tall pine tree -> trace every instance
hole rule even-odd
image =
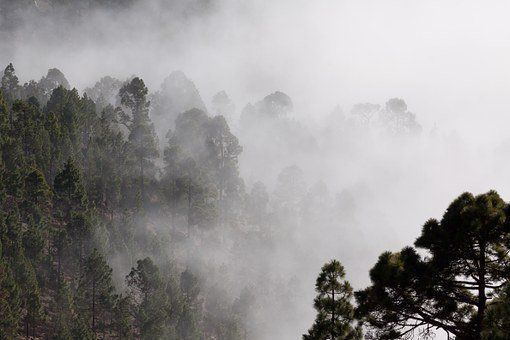
[[[361,328],[353,326],[354,316],[354,309],[351,303],[353,296],[353,290],[349,283],[344,279],[345,272],[343,267],[338,260],[333,260],[323,266],[321,272],[316,281],[316,290],[318,294],[314,301],[314,306],[317,311],[315,322],[307,334],[302,336],[304,340],[349,340],[362,339],[362,335]]]

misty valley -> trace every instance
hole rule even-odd
[[[483,6],[470,1],[460,9],[447,1],[432,7],[416,2],[383,1],[376,3],[286,0],[265,3],[251,0],[0,0],[0,329],[0,340],[20,339],[85,340],[99,339],[194,340],[376,340],[405,339],[510,340],[510,137],[507,131],[510,78],[500,55],[506,56],[507,25],[500,25],[506,4]]]

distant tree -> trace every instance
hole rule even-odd
[[[277,202],[276,202],[279,208],[287,211],[295,211],[298,207],[301,200],[305,192],[306,187],[305,187],[303,171],[297,166],[293,165],[294,166],[289,166],[283,169],[278,176],[274,195]]]
[[[177,326],[177,332],[179,339],[188,340],[196,340],[200,339],[200,337],[197,328],[197,324],[196,317],[188,305],[184,305],[183,309],[180,314]]]
[[[43,173],[38,168],[32,168],[24,178],[23,195],[24,199],[24,203],[28,212],[30,212],[33,218],[39,223],[41,216],[43,213],[48,214],[50,206],[52,194],[51,189],[47,183]]]
[[[363,125],[369,125],[372,119],[376,113],[380,111],[380,105],[376,104],[366,103],[360,103],[355,105],[354,105],[351,111],[352,114],[358,117]]]
[[[164,290],[164,283],[158,267],[154,264],[150,258],[137,261],[137,266],[131,270],[126,279],[131,300],[134,304],[133,309],[133,313],[135,317],[135,324],[139,331],[139,336],[143,339],[158,339],[163,335],[165,328],[165,322],[168,316],[167,312],[168,302]]]
[[[121,295],[115,299],[115,304],[113,310],[113,327],[119,338],[120,339],[128,338],[131,334],[132,330],[132,319],[130,307],[131,306],[131,302],[128,296],[123,296]]]
[[[353,296],[352,288],[348,282],[344,280],[345,274],[343,266],[337,260],[333,260],[323,266],[316,282],[316,290],[318,294],[314,301],[314,305],[317,312],[317,316],[314,324],[307,334],[302,336],[304,340],[349,340],[362,339],[361,327],[353,327],[354,317],[354,309],[351,303]]]
[[[26,337],[29,338],[31,333],[35,334],[34,329],[42,313],[42,306],[40,290],[33,266],[24,256],[18,256],[13,262],[13,266],[16,279],[20,288],[21,294],[20,294],[22,305],[24,312],[23,323]]]
[[[44,124],[45,128],[48,133],[49,141],[49,152],[48,165],[47,178],[52,179],[55,177],[58,168],[63,161],[64,149],[62,146],[63,140],[62,141],[63,134],[61,125],[57,116],[54,112],[46,112]]]
[[[12,113],[14,117],[12,126],[20,143],[25,162],[29,164],[36,164],[43,169],[47,168],[47,162],[49,151],[47,133],[44,128],[42,122],[43,118],[38,107],[27,102],[17,100],[13,104],[12,109]]]
[[[78,294],[77,304],[83,312],[81,315],[90,325],[91,330],[95,333],[98,329],[104,331],[108,325],[104,322],[113,309],[114,297],[113,295],[114,289],[112,281],[112,270],[100,252],[95,249],[86,260],[83,265],[83,273],[80,279],[78,287]]]
[[[218,116],[210,120],[206,132],[206,142],[208,154],[207,164],[211,171],[216,186],[218,191],[218,202],[220,218],[220,223],[224,222],[227,217],[227,213],[231,214],[234,210],[233,203],[238,202],[243,184],[239,177],[238,168],[238,158],[242,151],[242,149],[237,138],[231,132],[226,120],[222,116]]]
[[[97,339],[92,328],[79,316],[73,320],[71,332],[73,340],[74,339],[89,340],[93,340]]]
[[[20,287],[17,284],[10,266],[5,259],[4,255],[2,253],[2,244],[0,241],[0,316],[0,334],[6,339],[15,338],[18,333],[18,329],[20,325],[20,321],[22,316],[22,307]]]
[[[57,86],[51,93],[51,95],[43,111],[48,115],[55,115],[47,117],[46,125],[52,142],[52,148],[58,150],[61,157],[66,158],[73,156],[77,157],[77,150],[81,147],[80,128],[82,117],[82,102],[77,90],[68,90],[61,86]],[[55,130],[48,129],[53,127]]]
[[[146,178],[153,169],[154,165],[153,161],[159,154],[154,128],[149,118],[148,112],[150,103],[147,99],[148,90],[143,81],[139,78],[135,77],[120,89],[119,94],[121,100],[121,104],[126,108],[128,112],[124,111],[121,112],[121,119],[129,130],[129,134],[128,139],[130,148],[134,161],[138,168],[139,188],[139,194],[143,202],[147,198],[145,190],[146,184]]]
[[[165,135],[168,128],[173,128],[176,118],[181,114],[189,110],[196,109],[201,111],[205,111],[206,107],[194,83],[181,71],[174,71],[165,79],[161,85],[161,89],[154,94],[151,99],[151,118],[155,124],[158,135],[162,140]]]
[[[1,133],[0,136],[0,157],[0,165],[4,165],[2,161],[4,161],[3,153],[5,145],[7,145],[10,138],[11,116],[10,112],[7,107],[7,104],[1,91],[0,92],[0,129]]]
[[[403,99],[397,98],[392,98],[386,102],[385,109],[381,111],[380,119],[383,124],[390,133],[396,135],[415,135],[421,132],[422,128],[417,122],[415,115],[407,110],[407,105]]]
[[[71,210],[83,210],[87,203],[87,199],[80,171],[76,163],[72,158],[68,158],[61,172],[57,174],[54,180],[54,189],[59,200],[67,213],[69,218]]]
[[[285,117],[291,113],[293,109],[293,103],[290,97],[286,94],[279,91],[273,93],[268,95],[254,105],[250,105],[243,109],[242,117],[242,121],[247,122],[245,123],[253,122],[262,118],[267,118],[271,119]]]
[[[262,182],[256,182],[253,186],[251,191],[247,197],[247,208],[248,218],[249,222],[260,226],[267,222],[268,212],[269,195],[265,186]]]
[[[93,227],[89,216],[83,212],[72,212],[68,223],[66,227],[66,232],[68,236],[72,253],[74,254],[73,258],[77,263],[80,266],[84,258],[89,254],[93,238]]]
[[[218,115],[224,116],[227,121],[231,122],[234,117],[235,110],[235,106],[225,91],[219,91],[212,99],[212,107],[214,115]]]
[[[187,268],[184,272],[181,273],[180,280],[180,289],[184,299],[183,308],[180,313],[177,326],[177,333],[181,339],[188,340],[195,340],[200,338],[197,323],[197,303],[197,299],[200,292],[200,287],[198,278]]]
[[[54,327],[53,325],[54,333],[51,339],[58,340],[68,340],[72,339],[71,332],[73,320],[73,310],[74,304],[70,288],[68,284],[63,280],[59,280],[56,289],[56,295],[55,299],[53,303],[55,309],[57,313],[54,318]]]
[[[200,287],[198,279],[188,268],[181,274],[180,280],[180,284],[181,292],[183,293],[185,300],[188,305],[193,305],[197,298],[200,291]]]
[[[5,69],[1,81],[1,85],[0,90],[3,94],[5,100],[9,103],[11,103],[15,100],[19,98],[20,94],[20,89],[19,82],[18,78],[15,73],[15,70],[11,62]]]
[[[243,338],[247,340],[248,336],[249,330],[253,329],[250,318],[250,311],[252,311],[256,300],[254,293],[250,289],[245,287],[241,292],[238,298],[234,302],[232,308],[233,313],[240,321],[243,327]]]
[[[119,80],[109,76],[105,76],[100,79],[93,87],[85,89],[85,93],[95,102],[96,108],[99,112],[106,108],[109,105],[115,106],[115,105],[119,104],[119,99],[118,97],[119,91],[122,86],[122,82]]]
[[[509,249],[510,225],[507,215],[509,208],[496,192],[492,191],[476,196],[466,192],[452,202],[440,221],[432,219],[425,223],[420,237],[416,240],[415,245],[421,252],[412,247],[408,247],[397,253],[386,252],[381,255],[377,263],[370,271],[372,285],[364,290],[355,293],[359,306],[358,311],[373,328],[374,336],[385,339],[398,339],[411,336],[416,332],[429,335],[435,329],[441,329],[450,335],[460,339],[479,339],[486,325],[487,310],[497,291],[508,282],[510,267]],[[425,251],[424,258],[419,254]]]
[[[45,241],[47,238],[47,233],[44,233],[43,230],[42,223],[36,224],[33,220],[29,219],[27,224],[28,224],[26,231],[23,232],[23,244],[25,255],[32,263],[34,267],[41,265],[40,261],[43,259],[44,253]]]
[[[46,103],[52,94],[53,90],[59,87],[67,90],[71,89],[69,83],[63,73],[59,69],[53,68],[48,70],[47,75],[41,78],[41,79],[37,85],[41,97],[37,99],[42,103]]]

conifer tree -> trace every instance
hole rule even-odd
[[[52,193],[50,188],[46,181],[43,173],[38,168],[31,168],[24,179],[23,193],[24,203],[27,211],[31,213],[36,222],[39,222],[43,214],[47,214],[49,211]]]
[[[0,92],[0,171],[6,165],[3,153],[4,153],[4,147],[9,144],[10,140],[10,113],[8,110],[7,105],[5,101],[1,91]]]
[[[121,88],[119,92],[121,103],[129,112],[122,111],[121,115],[121,119],[129,130],[129,134],[128,138],[130,149],[134,162],[138,168],[139,192],[142,201],[146,200],[146,177],[150,175],[149,171],[153,170],[153,161],[158,155],[157,139],[155,135],[154,128],[149,118],[149,107],[150,103],[147,99],[147,95],[148,91],[142,79],[135,77],[128,83]]]
[[[100,252],[95,248],[91,255],[85,261],[83,267],[83,273],[78,286],[78,295],[77,304],[83,312],[82,316],[86,318],[87,322],[93,332],[104,329],[104,318],[112,311],[114,299],[113,292],[114,290],[112,282],[112,270],[109,266]],[[101,315],[102,319],[99,318]]]
[[[78,166],[72,158],[68,158],[67,162],[66,162],[62,171],[54,178],[54,190],[69,218],[71,210],[83,210],[87,204],[87,199],[80,172]]]
[[[378,261],[370,271],[372,285],[365,289],[355,293],[358,304],[358,312],[370,325],[375,336],[387,339],[398,339],[415,333],[430,334],[435,329],[441,329],[449,335],[461,339],[479,339],[486,326],[487,311],[500,291],[507,284],[510,270],[510,225],[508,217],[509,207],[494,190],[474,197],[471,193],[463,193],[450,204],[441,220],[431,219],[424,224],[421,234],[414,243],[415,247],[406,247],[399,252],[386,252],[380,255]]]
[[[140,337],[143,339],[156,339],[162,336],[164,332],[164,325],[167,318],[167,312],[168,302],[165,294],[163,281],[158,267],[154,264],[150,258],[137,261],[137,267],[132,269],[126,279],[128,286],[131,300],[134,304],[135,323],[139,330]]]
[[[0,90],[4,95],[7,102],[11,103],[19,97],[20,93],[20,89],[19,82],[18,78],[15,73],[15,70],[11,62],[5,69],[1,81],[1,85]]]
[[[354,316],[354,309],[351,303],[353,296],[352,286],[344,279],[345,275],[343,266],[337,260],[333,260],[323,266],[316,282],[316,290],[318,294],[314,301],[314,306],[317,311],[315,322],[307,334],[302,336],[304,340],[349,340],[362,339],[361,328],[353,326]]]
[[[0,296],[3,298],[0,298],[0,334],[2,334],[2,339],[15,338],[18,333],[19,322],[21,318],[21,306],[20,289],[15,280],[10,266],[4,258],[2,251],[2,243],[0,240]],[[3,223],[0,216],[0,224]]]
[[[68,340],[72,339],[71,331],[73,318],[73,311],[74,303],[69,285],[63,280],[59,279],[57,283],[56,294],[54,302],[54,307],[57,312],[57,314],[54,319],[54,327],[53,325],[54,333],[52,339],[59,340]]]
[[[31,263],[23,256],[14,259],[13,267],[16,268],[15,275],[21,290],[21,299],[24,312],[23,322],[24,326],[25,334],[27,338],[35,334],[34,329],[42,313],[41,308],[42,308],[39,285],[37,281],[34,269]]]

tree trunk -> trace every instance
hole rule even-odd
[[[92,301],[92,330],[94,333],[95,335],[95,286],[96,284],[94,279],[93,278]]]
[[[335,338],[335,292],[333,288],[332,290],[332,309],[331,328],[331,340],[334,340]]]
[[[486,282],[485,277],[486,271],[485,264],[485,254],[486,250],[485,248],[485,244],[482,240],[480,243],[479,268],[479,276],[478,299],[478,310],[476,322],[476,339],[481,339],[481,332],[483,331],[485,314],[486,305],[487,299],[485,291],[486,287]]]
[[[140,156],[140,192],[142,204],[144,203],[145,197],[144,178],[144,171],[143,160],[143,156]]]

